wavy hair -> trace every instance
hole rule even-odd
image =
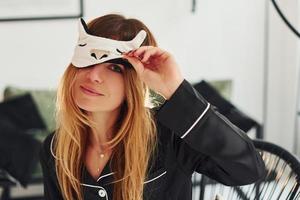
[[[111,167],[114,172],[114,200],[141,200],[143,197],[143,185],[147,175],[147,171],[150,166],[150,157],[154,154],[157,140],[155,122],[152,114],[149,108],[145,107],[145,102],[148,92],[147,86],[139,79],[137,74],[133,68],[125,70],[124,74],[125,92],[125,100],[121,106],[121,110],[119,118],[114,127],[116,131],[112,138],[107,144],[113,149],[111,157],[112,163]],[[95,126],[95,122],[91,121],[86,112],[77,106],[72,95],[74,82],[76,75],[78,69],[70,64],[64,73],[59,84],[57,95],[57,107],[56,118],[57,126],[53,145],[54,149],[57,176],[61,192],[65,200],[83,199],[83,189],[81,183],[83,172],[85,153],[87,142],[88,131]],[[147,45],[157,46],[156,42],[152,34],[146,26],[140,21],[136,19],[126,19],[124,16],[116,14],[109,14],[95,19],[88,23],[90,34],[103,37],[124,41],[133,39],[138,32],[142,29],[147,32],[147,37],[141,46]]]

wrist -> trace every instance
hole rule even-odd
[[[183,77],[182,77],[178,79],[169,83],[170,84],[166,84],[166,89],[162,94],[161,92],[162,96],[164,96],[166,100],[169,100],[171,97],[175,92],[179,86],[180,86],[184,79]]]

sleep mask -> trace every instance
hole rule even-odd
[[[118,64],[122,64],[126,66],[132,66],[127,60],[123,59],[123,53],[139,48],[145,39],[147,34],[144,30],[140,30],[138,34],[130,41],[123,41],[115,40],[107,38],[95,36],[90,34],[87,26],[84,20],[80,17],[79,24],[79,38],[76,46],[74,52],[71,63],[76,67],[81,68],[86,67],[97,64],[108,62],[110,62]]]

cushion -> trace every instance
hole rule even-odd
[[[18,128],[22,130],[37,129],[45,129],[45,125],[30,94],[24,94],[26,95],[19,96],[0,103],[0,119],[9,121],[11,124]]]
[[[56,129],[55,128],[55,107],[56,91],[54,90],[50,90],[44,89],[46,90],[40,89],[38,90],[21,88],[12,86],[9,86],[5,88],[4,93],[4,100],[7,100],[14,97],[22,95],[26,93],[30,93],[33,98],[33,99],[44,122],[48,131],[51,132]]]
[[[194,84],[195,89],[209,102],[213,105],[217,107],[220,113],[224,115],[227,118],[234,124],[245,132],[247,132],[253,127],[258,124],[257,123],[257,122],[245,114],[235,106],[226,99],[210,84],[204,80],[203,80],[198,83]]]
[[[45,125],[42,120],[30,94],[26,94],[0,103],[0,168],[4,170],[21,183],[22,186],[26,186],[31,178],[33,170],[36,169],[38,162],[38,153],[42,143],[27,133],[33,130],[41,130],[45,129]]]

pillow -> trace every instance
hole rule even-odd
[[[9,86],[5,88],[4,93],[4,100],[6,100],[22,95],[26,93],[30,93],[33,98],[33,99],[44,122],[48,131],[51,132],[56,129],[55,128],[55,107],[56,91],[54,90],[37,90],[27,89],[10,86]]]
[[[0,103],[0,168],[4,170],[21,183],[22,186],[26,186],[32,175],[33,170],[36,169],[38,162],[38,153],[42,143],[27,133],[33,130],[45,130],[45,125],[38,112],[34,102],[30,94],[24,94],[26,95],[19,96]]]
[[[45,129],[45,125],[38,111],[34,101],[33,100],[30,94],[24,94],[26,95],[19,96],[0,103],[0,121],[4,120],[8,121],[14,126],[24,131],[32,129]],[[1,128],[0,131],[2,131]]]
[[[227,118],[234,124],[245,132],[247,132],[253,127],[258,124],[257,123],[257,122],[245,114],[237,108],[222,96],[219,93],[213,86],[206,82],[206,81],[202,80],[201,82],[194,84],[194,88],[210,103],[218,108],[219,112]]]
[[[206,82],[213,87],[222,97],[229,101],[230,101],[232,94],[232,80],[211,80]]]
[[[230,80],[216,80],[214,81],[209,81],[209,84],[213,86],[225,99],[229,100],[231,96],[232,81]],[[165,98],[158,93],[150,89],[149,92],[149,98],[146,105],[151,108],[154,108],[154,110],[158,110],[160,106],[162,106],[165,102]]]
[[[22,186],[26,187],[31,177],[33,169],[35,169],[38,163],[38,153],[41,147],[42,143],[36,140],[28,134],[25,134],[23,130],[16,128],[13,124],[6,120],[0,120],[0,168],[8,173],[18,181],[19,181]]]
[[[41,143],[43,143],[43,142],[45,139],[51,132],[47,131],[49,130],[39,129],[35,129],[28,132],[27,133],[27,134],[33,137],[33,138]],[[38,163],[32,170],[31,177],[33,181],[39,180],[43,177],[42,170],[40,163]]]

